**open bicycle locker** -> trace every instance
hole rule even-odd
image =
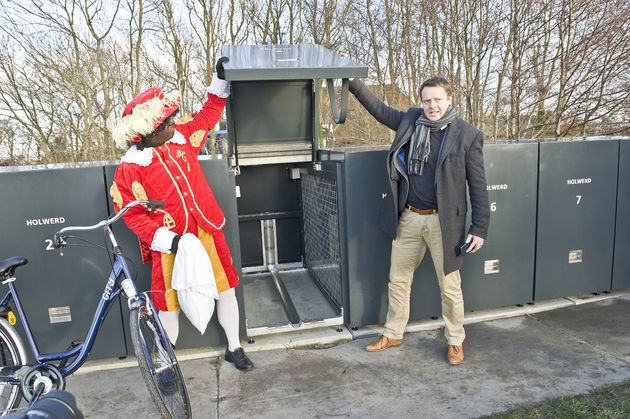
[[[318,162],[320,89],[323,80],[327,81],[333,115],[337,123],[344,122],[347,109],[349,77],[366,77],[368,68],[319,45],[258,45],[254,46],[225,46],[221,54],[231,59],[225,66],[226,79],[231,82],[231,94],[227,102],[228,162],[236,172],[236,189],[242,270],[243,301],[247,337],[324,326],[338,326],[344,323],[345,290],[342,279],[337,192],[335,180],[322,171]],[[339,108],[333,79],[342,79]]]

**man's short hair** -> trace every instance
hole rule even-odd
[[[445,78],[441,77],[431,77],[423,82],[420,87],[420,98],[422,98],[422,92],[425,87],[442,87],[446,92],[448,97],[452,97],[452,91],[450,83]]]

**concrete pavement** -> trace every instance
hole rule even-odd
[[[338,332],[333,328],[260,337],[253,344],[243,343],[245,350],[257,366],[244,374],[222,359],[224,348],[208,348],[192,351],[177,351],[190,394],[194,418],[310,418],[333,417],[368,418],[391,417],[438,418],[474,418],[559,396],[582,394],[604,386],[630,380],[630,289],[609,294],[561,299],[530,305],[466,314],[465,362],[457,367],[450,366],[445,362],[446,343],[440,321],[420,321],[410,324],[403,345],[375,353],[362,350],[380,331],[378,326]],[[67,390],[74,394],[86,418],[154,418],[157,414],[134,361],[108,360],[88,363],[67,380]]]

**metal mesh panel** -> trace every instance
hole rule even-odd
[[[338,218],[336,181],[319,176],[302,175],[302,200],[304,231],[304,242],[305,248],[304,263],[318,285],[327,295],[339,311],[342,304]]]

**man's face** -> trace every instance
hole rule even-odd
[[[442,118],[448,108],[451,104],[451,98],[443,87],[439,86],[427,86],[422,89],[421,100],[422,98],[422,105],[426,117],[432,121],[436,121]]]
[[[174,133],[174,128],[175,120],[174,115],[171,115],[159,125],[154,134],[150,139],[147,146],[152,147],[156,147],[161,145],[168,141],[173,137]]]

